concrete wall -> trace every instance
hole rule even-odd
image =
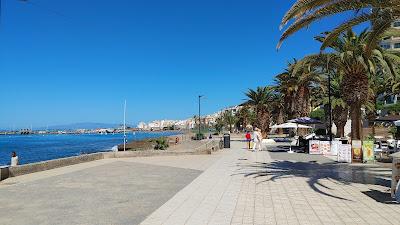
[[[9,177],[9,168],[7,167],[0,167],[0,181],[5,179]]]
[[[31,173],[43,171],[62,167],[81,163],[104,159],[111,158],[118,158],[141,157],[159,156],[180,155],[189,155],[210,154],[214,151],[219,150],[219,145],[218,141],[209,141],[204,144],[194,151],[178,152],[165,150],[153,150],[137,151],[115,152],[104,152],[89,154],[46,161],[29,164],[22,165],[14,167],[9,167],[1,168],[0,173],[0,181],[5,179],[9,177],[13,177]]]
[[[88,162],[101,159],[104,159],[104,153],[94,153],[92,154],[82,155],[78,156],[63,158],[40,162],[29,164],[22,165],[14,167],[9,167],[9,176],[12,177],[18,176],[31,173],[48,170],[61,167],[77,164],[85,162]]]

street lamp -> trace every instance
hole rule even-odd
[[[329,113],[329,131],[328,129],[330,141],[331,143],[333,138],[332,135],[332,110],[331,93],[331,76],[329,72],[328,73],[328,97]]]
[[[199,128],[198,137],[200,137],[201,131],[201,98],[205,95],[199,95],[198,98],[198,105],[199,117],[198,115],[199,119]]]

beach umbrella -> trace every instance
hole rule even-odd
[[[285,123],[277,125],[272,126],[271,128],[276,129],[281,128],[285,129],[286,128],[291,128],[296,129],[300,128],[311,129],[312,127],[304,125],[298,124],[291,122],[287,122],[289,123]]]
[[[287,122],[289,123],[285,123],[277,125],[272,126],[271,128],[276,129],[281,128],[285,129],[286,128],[292,128],[297,130],[299,128],[311,129],[312,127],[304,125],[293,123]],[[288,153],[295,153],[292,150],[292,144],[291,142],[290,147]],[[299,140],[296,140],[296,144],[298,141]]]
[[[299,118],[293,119],[288,121],[288,122],[300,124],[319,124],[323,123],[319,120],[308,117],[301,117]]]

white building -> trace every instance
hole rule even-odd
[[[146,123],[142,122],[140,122],[137,126],[138,129],[143,130],[147,130],[148,127],[147,127]]]
[[[177,129],[192,129],[196,127],[198,122],[198,119],[196,122],[194,118],[187,118],[189,119],[181,120],[157,120],[150,122],[146,124],[145,122],[140,122],[137,127],[137,128],[143,130],[162,130],[165,128],[174,126],[176,130]],[[204,115],[200,118],[202,118],[202,124],[205,124],[209,126],[213,126],[216,122],[216,119],[222,115],[225,111],[230,111],[234,116],[242,106],[232,106],[234,107],[229,107],[221,111],[208,115]]]
[[[383,39],[380,45],[381,45],[382,48],[386,49],[399,50],[400,52],[400,36],[395,36],[397,37],[388,37]],[[396,20],[392,25],[393,28],[400,29],[400,20]]]

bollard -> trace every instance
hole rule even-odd
[[[7,166],[0,166],[0,181],[9,178],[9,167]]]
[[[391,191],[391,195],[393,198],[398,197],[400,197],[400,190],[396,190],[396,187],[397,189],[399,185],[398,185],[400,178],[400,152],[398,152],[391,155],[391,156],[393,160],[392,163],[392,172]],[[400,199],[395,199],[398,201],[400,201]]]
[[[219,142],[219,149],[223,149],[224,147],[224,142],[222,138],[221,139]]]

